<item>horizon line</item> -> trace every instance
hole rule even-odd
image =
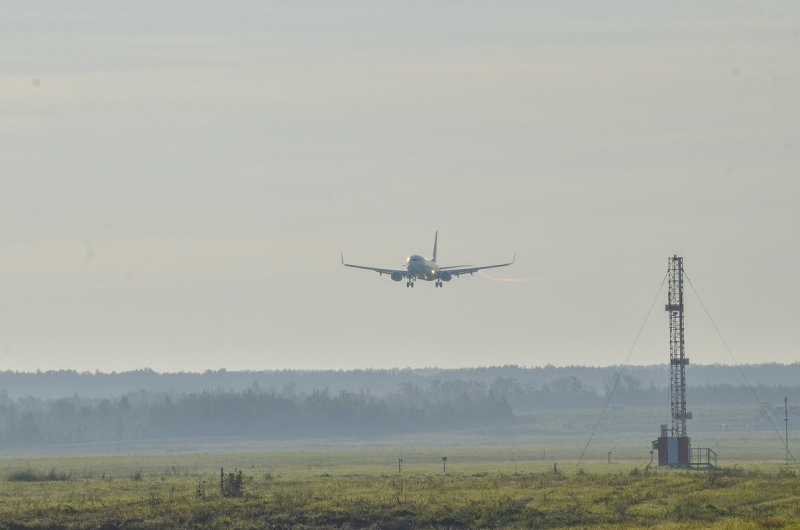
[[[625,369],[662,367],[669,368],[668,364],[659,363],[644,365],[570,365],[558,366],[550,364],[533,366],[512,364],[500,365],[470,366],[451,368],[430,367],[354,368],[297,368],[229,369],[222,367],[215,369],[210,368],[200,371],[160,371],[147,367],[120,371],[80,370],[72,368],[56,368],[44,370],[38,369],[34,371],[0,370],[0,374],[26,374],[33,375],[53,373],[73,372],[79,375],[118,375],[144,372],[162,375],[196,375],[228,373],[270,373],[291,372],[314,373],[337,372],[343,373],[352,372],[402,372],[429,371],[434,370],[443,372],[469,370],[513,369],[528,370],[553,369],[610,369],[624,367]],[[776,366],[783,366],[787,367],[800,364],[800,361],[785,363],[771,361],[769,362],[740,364],[739,367]],[[737,364],[713,363],[708,364],[696,363],[692,367],[725,367],[736,368]]]

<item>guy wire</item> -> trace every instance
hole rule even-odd
[[[613,385],[603,408],[595,426],[594,427],[576,467],[580,465],[607,408],[615,390],[627,366],[632,354],[651,313],[666,280],[668,276],[669,270],[667,270],[657,292],[649,309],[646,317],[637,335],[620,372],[615,379]]]
[[[749,382],[743,370],[739,364],[703,302],[685,271],[684,275],[704,310],[730,356],[743,378],[754,397],[759,404],[761,409],[765,414],[770,424],[777,435],[784,445],[787,452],[797,467],[800,467],[800,465],[795,458],[788,446],[788,440],[785,440],[778,430],[764,407],[763,403],[758,399],[758,395]]]

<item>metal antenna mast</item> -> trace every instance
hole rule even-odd
[[[709,448],[692,448],[686,427],[686,420],[692,419],[692,413],[686,411],[686,390],[685,369],[690,360],[685,357],[683,281],[684,277],[683,258],[675,255],[668,259],[668,299],[665,309],[669,314],[670,344],[670,390],[672,426],[670,430],[667,424],[661,424],[661,436],[652,443],[652,449],[658,449],[659,466],[712,469],[717,467],[717,454]]]
[[[669,313],[670,343],[670,368],[671,384],[670,388],[672,427],[672,437],[687,437],[686,422],[687,417],[686,408],[686,397],[685,366],[687,362],[684,345],[684,314],[683,291],[683,266],[682,257],[675,256],[668,259],[669,264],[668,275],[669,288],[668,295],[668,303],[665,308]]]

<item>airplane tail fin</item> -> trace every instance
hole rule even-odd
[[[432,262],[435,263],[437,262],[437,253],[438,235],[438,231],[436,231],[433,251]]]

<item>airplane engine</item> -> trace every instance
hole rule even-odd
[[[399,282],[403,279],[404,275],[401,271],[393,271],[390,276],[393,281]]]
[[[452,279],[452,274],[448,271],[441,271],[439,275],[441,281],[448,282]]]

